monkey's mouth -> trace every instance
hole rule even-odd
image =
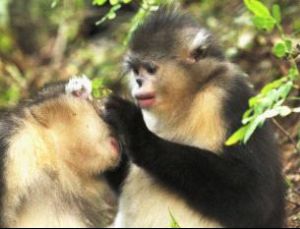
[[[142,109],[146,109],[152,107],[154,105],[155,101],[155,95],[152,93],[148,93],[150,94],[145,94],[137,95],[135,96],[138,102],[138,104]]]
[[[119,155],[121,150],[120,144],[118,140],[114,137],[110,136],[112,137],[109,137],[109,141],[113,151],[116,155]]]

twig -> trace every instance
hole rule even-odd
[[[60,24],[58,28],[56,40],[53,49],[53,60],[54,66],[56,66],[62,62],[63,56],[65,52],[67,45],[67,39],[68,39],[67,35],[69,27],[68,27],[66,15],[64,12]],[[70,5],[70,1],[68,0],[64,0],[63,2],[63,6],[62,10],[64,11],[68,10],[67,9]]]
[[[293,205],[297,208],[300,208],[300,204],[293,201],[287,199],[288,202]]]
[[[281,125],[282,124],[279,124],[273,117],[272,121],[276,126],[290,141],[293,145],[296,151],[296,153],[300,153],[300,151],[297,145],[297,142],[291,137],[290,133],[285,130]]]

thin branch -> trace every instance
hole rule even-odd
[[[296,153],[300,153],[300,151],[297,145],[297,143],[291,136],[289,132],[284,129],[282,125],[273,118],[272,121],[276,126],[290,141],[293,145],[296,151]]]
[[[300,208],[300,204],[295,202],[288,199],[287,200],[288,202],[293,205],[297,208]]]

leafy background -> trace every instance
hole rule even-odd
[[[149,11],[156,10],[159,4],[173,1],[169,0],[47,0],[40,1],[33,0],[0,0],[0,110],[16,105],[21,99],[26,98],[35,93],[37,89],[48,82],[69,78],[74,75],[87,74],[93,81],[94,95],[99,97],[107,94],[107,87],[119,93],[124,92],[125,79],[121,76],[121,67],[122,57],[126,49],[127,42],[132,32],[143,19]],[[300,59],[299,55],[300,31],[300,1],[294,0],[277,1],[271,0],[260,1],[256,0],[225,0],[221,1],[213,0],[179,0],[175,2],[198,18],[203,25],[209,27],[215,34],[223,45],[227,56],[230,60],[237,64],[249,75],[249,79],[259,94],[250,101],[249,111],[245,114],[243,122],[245,126],[234,135],[227,143],[236,144],[247,141],[253,131],[261,125],[264,120],[269,119],[274,123],[284,162],[284,169],[288,191],[287,195],[288,223],[289,227],[300,227],[300,123],[299,116],[300,98],[299,65]]]

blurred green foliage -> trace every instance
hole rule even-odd
[[[171,211],[172,210],[169,210],[169,214],[171,219],[170,224],[170,228],[181,228],[181,226],[179,224]]]
[[[254,25],[259,29],[271,32],[276,27],[280,34],[280,39],[274,45],[273,49],[273,54],[279,58],[286,58],[291,63],[287,74],[272,82],[266,84],[260,93],[256,96],[250,99],[249,104],[249,110],[244,115],[242,122],[244,126],[231,136],[226,143],[228,145],[233,145],[240,141],[246,143],[257,128],[263,125],[266,120],[279,116],[284,117],[291,115],[293,113],[300,113],[299,107],[293,108],[286,105],[290,94],[297,86],[296,81],[299,80],[299,71],[294,58],[294,53],[297,52],[296,46],[291,39],[283,32],[281,12],[280,6],[276,4],[272,6],[272,12],[262,3],[258,0],[244,0],[246,7],[255,15],[252,19]]]

